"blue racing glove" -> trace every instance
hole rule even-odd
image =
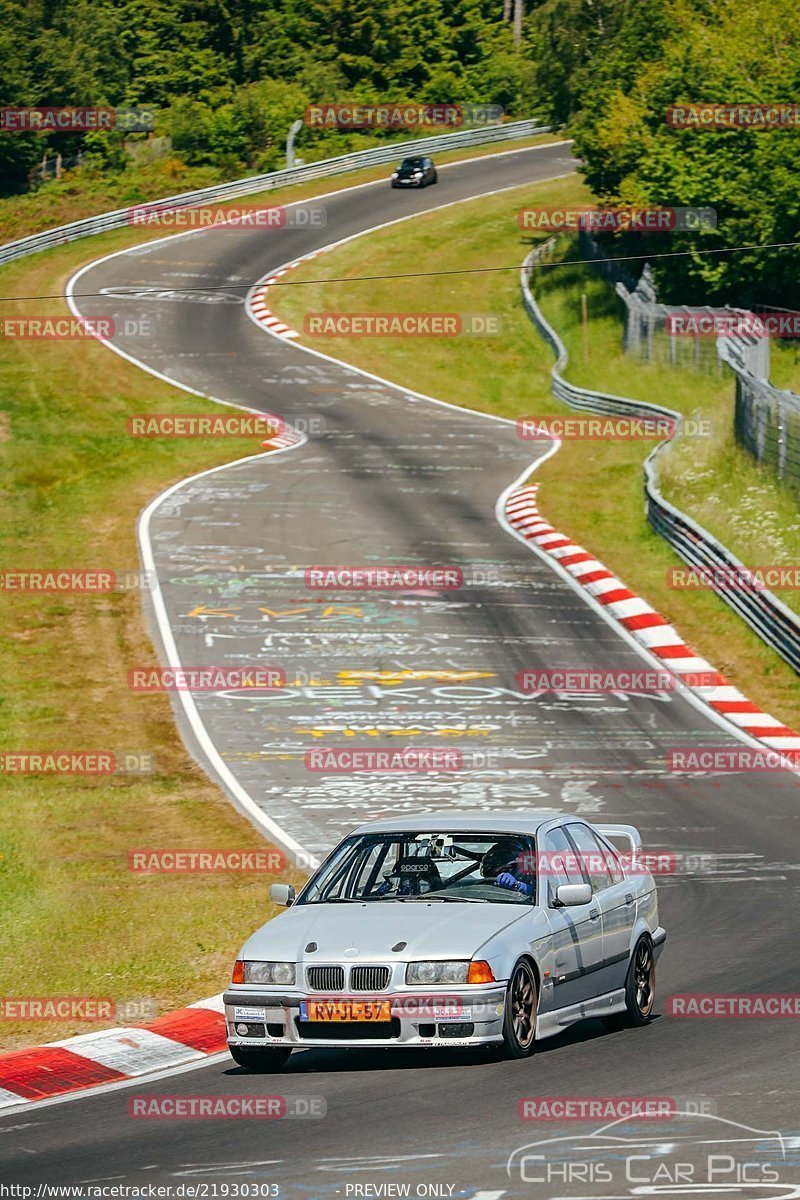
[[[510,872],[503,872],[494,881],[495,885],[511,890],[517,890],[526,896],[530,897],[533,892],[533,888],[532,884],[517,880]]]

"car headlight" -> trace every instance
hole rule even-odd
[[[448,960],[444,961],[425,961],[409,963],[406,972],[406,983],[414,985],[441,984],[462,984],[467,982],[469,969],[469,961],[459,961]]]
[[[392,173],[391,178],[394,179],[398,178],[398,172],[396,171]]]
[[[263,984],[294,985],[296,976],[295,964],[287,962],[244,961],[244,983]]]

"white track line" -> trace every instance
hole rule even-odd
[[[499,497],[495,509],[496,519],[503,529],[537,555],[595,612],[650,665],[663,670],[664,660],[655,656],[642,642],[636,640],[631,633],[570,574],[557,561],[511,525],[506,518],[505,506],[508,499],[540,465],[557,452],[561,445],[560,439],[554,438],[549,450],[533,461]],[[508,425],[516,425],[515,419],[505,418],[493,414],[467,408],[414,391],[350,363],[296,341],[298,350],[395,389],[410,397]],[[703,698],[687,688],[681,696],[699,712],[725,732],[750,746],[764,750],[764,742],[750,735],[716,710]],[[516,184],[462,200],[454,201],[422,213],[415,213],[387,222],[383,222],[315,250],[308,258],[312,258],[359,238],[407,220],[485,196],[499,194],[525,185]],[[259,281],[248,294],[246,304],[247,315],[260,330],[278,340],[285,340],[260,322],[250,311],[250,299],[267,278],[285,274],[290,267],[298,265],[301,260],[292,260]],[[537,523],[547,523],[537,514]],[[545,184],[549,179],[534,181]]]
[[[317,866],[316,857],[312,855],[258,807],[225,764],[207,732],[190,693],[179,692],[178,696],[193,732],[213,769],[235,798],[235,802],[258,827],[276,842],[299,857],[304,866]],[[206,476],[264,457],[259,453],[200,472],[177,483],[155,497],[140,515],[137,531],[144,567],[152,571],[154,580],[153,607],[164,649],[171,667],[181,667],[156,569],[150,534],[150,520],[161,504],[183,486]],[[137,1076],[38,1100],[25,1099],[3,1108],[2,1116],[30,1110],[32,1103],[38,1108],[73,1101],[85,1096],[115,1091],[230,1060],[225,1051]],[[108,339],[100,338],[104,345],[131,363],[159,379],[186,392],[223,405],[260,414],[261,410],[223,400],[197,390],[167,376],[130,355]],[[65,290],[68,306],[76,317],[82,316],[76,302],[75,285],[85,272],[110,259],[138,250],[138,246],[106,255],[83,267],[69,280]],[[293,444],[272,449],[273,454],[296,448],[305,443],[307,438],[284,424],[296,438]],[[219,1008],[220,996],[195,1002],[196,1007]],[[205,231],[194,230],[154,240],[150,245]],[[457,406],[419,394],[420,398],[462,412]],[[87,1040],[85,1036],[64,1042],[67,1047]],[[491,158],[526,151],[507,151],[501,154],[481,156]],[[475,414],[497,420],[492,414]],[[110,1030],[105,1033],[111,1037],[118,1031]]]
[[[225,764],[206,730],[190,693],[179,691],[178,695],[194,734],[214,770],[249,818],[275,841],[310,865],[316,865],[316,858],[260,809]],[[663,670],[663,660],[655,657],[639,642],[556,561],[510,525],[504,512],[507,499],[539,466],[557,453],[562,442],[554,438],[546,451],[532,461],[498,498],[494,514],[500,526],[541,558],[562,580],[649,664]],[[163,502],[182,487],[207,476],[265,457],[261,453],[218,466],[181,480],[154,498],[140,516],[137,532],[144,565],[152,570],[156,583],[152,601],[169,666],[181,667],[157,575],[149,529],[151,518]],[[515,425],[513,420],[456,405],[415,391],[316,350],[298,344],[298,349],[396,390],[409,397],[507,425]],[[262,411],[219,399],[175,380],[133,357],[107,339],[98,339],[120,356],[163,381],[186,392],[226,406],[252,412]],[[715,724],[748,745],[763,747],[763,743],[743,732],[691,692],[683,697]],[[392,225],[483,197],[470,197],[379,224],[317,250],[314,255]],[[36,1102],[38,1108],[131,1086],[142,1079],[117,1081]],[[75,285],[84,273],[106,261],[131,252],[130,248],[105,255],[80,269],[66,285],[66,300],[75,317],[82,316],[75,302]],[[146,1078],[154,1080],[224,1061],[225,1053],[164,1070]],[[249,299],[262,280],[247,295],[246,310],[251,320],[271,336],[280,337],[249,313]],[[156,239],[147,246],[207,231],[194,230]],[[30,1109],[30,1100],[9,1108],[2,1115]],[[481,195],[494,195],[528,185],[513,184]],[[295,446],[270,451],[275,454],[299,447],[308,440],[302,434]],[[534,148],[481,157],[487,158],[529,152]],[[262,278],[273,278],[288,269],[286,265]],[[362,184],[344,191],[376,184]],[[531,182],[546,183],[550,178]],[[547,147],[566,143],[548,143]]]

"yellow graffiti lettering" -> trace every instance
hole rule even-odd
[[[356,686],[361,683],[371,681],[389,685],[405,683],[412,681],[463,682],[470,680],[495,677],[495,673],[475,671],[423,670],[403,669],[405,670],[358,671],[344,670],[337,673],[341,683],[346,686]]]
[[[203,619],[205,617],[233,617],[236,611],[241,611],[237,608],[224,609],[210,608],[203,605],[199,605],[184,616]]]
[[[266,607],[259,607],[258,611],[266,614],[269,619],[279,619],[283,617],[290,617],[302,613],[312,611],[309,605],[304,607],[296,607],[289,610],[272,610]]]
[[[487,736],[491,731],[491,727],[468,727],[464,729],[437,728],[431,729],[404,727],[351,727],[331,726],[327,727],[299,727],[296,732],[318,738],[328,737],[333,734],[346,737],[361,735],[371,737],[401,737],[408,738],[416,736],[439,737],[450,739],[461,737]]]

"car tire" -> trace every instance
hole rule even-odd
[[[651,1021],[654,1003],[656,978],[653,946],[649,937],[642,936],[637,943],[630,961],[625,983],[626,1023],[636,1027],[644,1026]]]
[[[438,183],[438,175],[435,171],[434,173],[431,182],[434,185]]]
[[[228,1046],[232,1058],[238,1065],[256,1073],[267,1073],[280,1070],[285,1064],[291,1053],[291,1049],[280,1047],[255,1048],[251,1049],[234,1046]]]
[[[516,964],[510,977],[506,993],[503,1027],[503,1044],[505,1057],[515,1059],[524,1058],[533,1053],[535,1046],[536,1022],[538,1003],[538,993],[535,974],[531,963],[525,959],[520,959]]]

